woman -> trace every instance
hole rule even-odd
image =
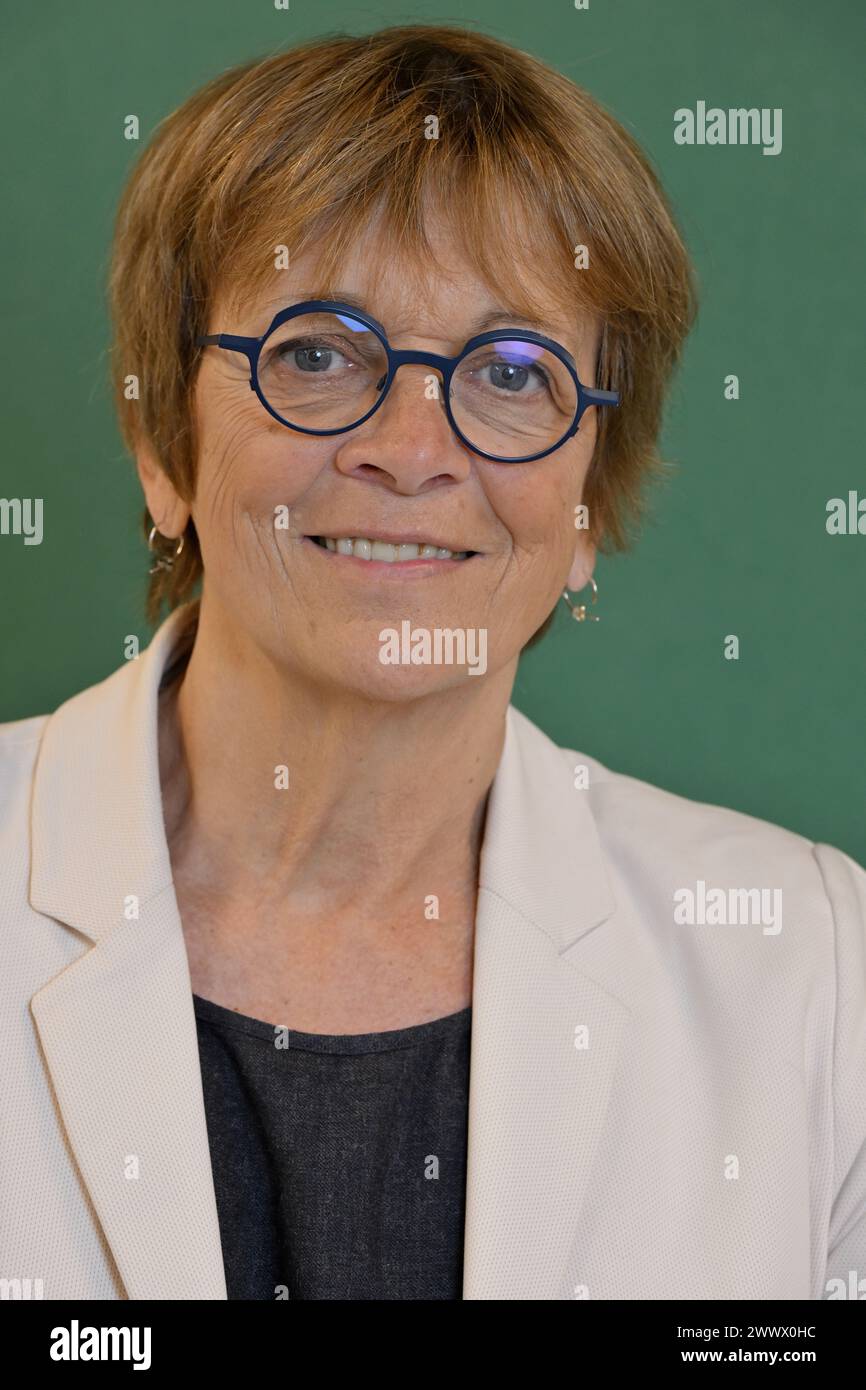
[[[564,598],[577,619],[593,618],[595,548],[621,547],[653,470],[664,394],[695,310],[689,261],[655,175],[629,135],[584,92],[534,59],[482,34],[423,26],[325,40],[225,73],[164,121],[134,172],[120,206],[112,273],[117,403],[145,494],[152,563],[148,617],[170,610],[145,651],[53,713],[2,728],[5,1041],[3,1276],[41,1279],[45,1298],[562,1299],[822,1298],[866,1263],[866,873],[841,851],[733,811],[688,801],[557,746],[509,704],[519,656]]]

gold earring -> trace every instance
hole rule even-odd
[[[148,547],[150,551],[158,556],[154,565],[148,570],[151,575],[160,571],[171,571],[175,560],[180,554],[184,546],[184,534],[180,536],[176,547],[173,553],[169,555],[159,555],[154,544],[155,537],[160,534],[155,525],[151,528],[148,539]]]
[[[568,589],[564,589],[562,596],[568,605],[571,612],[571,616],[577,621],[591,620],[592,621],[600,621],[599,617],[587,611],[587,606],[584,604],[574,605],[570,599]],[[589,583],[592,587],[592,604],[596,604],[598,593],[598,589],[594,577],[590,576]]]

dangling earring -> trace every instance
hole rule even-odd
[[[151,552],[157,555],[156,563],[148,569],[151,575],[160,571],[170,571],[173,567],[175,559],[180,555],[184,546],[184,537],[182,533],[179,538],[178,543],[173,553],[169,555],[159,555],[154,544],[154,539],[159,533],[156,526],[153,526],[148,536],[148,547]]]
[[[566,588],[561,595],[568,605],[572,616],[575,620],[580,622],[585,620],[600,621],[600,618],[588,612],[585,604],[577,605],[573,604],[569,596],[569,592]],[[596,603],[598,594],[598,590],[596,582],[592,576],[590,576],[589,582],[592,587],[592,604]]]

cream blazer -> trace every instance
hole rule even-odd
[[[866,872],[839,850],[735,811],[682,798],[558,746],[511,706],[503,752],[491,793],[480,867],[472,1022],[464,1298],[482,1300],[659,1299],[825,1299],[866,1295]],[[226,1299],[188,965],[162,817],[157,748],[157,693],[184,610],[162,623],[145,652],[48,715],[0,725],[0,1279],[41,1281],[45,1299]]]

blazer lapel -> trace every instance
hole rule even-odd
[[[157,737],[158,684],[168,658],[194,604],[172,612],[139,658],[66,703],[48,720],[37,764],[33,793],[31,903],[36,910],[69,926],[93,944],[33,996],[31,1005],[66,1133],[129,1299],[225,1299],[226,1291],[204,1108],[190,978],[162,816]]]
[[[463,1299],[554,1300],[590,1296],[580,1285],[580,1254],[573,1245],[607,1111],[623,1027],[631,1010],[620,996],[616,953],[597,931],[616,907],[586,792],[574,789],[571,759],[512,706],[501,762],[490,794],[481,862],[476,920]]]

